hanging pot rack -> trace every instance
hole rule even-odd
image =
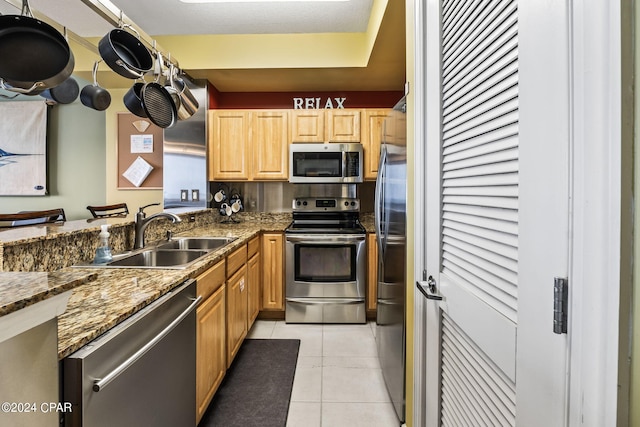
[[[109,8],[97,0],[80,0],[96,14],[113,26],[119,28],[124,28],[128,27],[138,35],[142,43],[152,52],[161,52],[162,48],[143,30],[130,19],[117,7]],[[68,38],[93,53],[99,55],[98,47],[81,36],[65,27],[36,10],[30,8],[30,12],[36,18],[50,25],[60,32],[65,34]],[[174,57],[169,60],[166,55],[162,55],[164,65],[168,70],[172,66],[182,72],[177,61]],[[23,0],[2,0],[19,10],[23,10]]]

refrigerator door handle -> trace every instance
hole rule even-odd
[[[384,170],[387,158],[387,151],[384,143],[381,148],[380,160],[377,175],[375,191],[375,200],[374,202],[376,211],[374,215],[375,229],[377,237],[376,240],[378,244],[378,250],[381,257],[383,253],[382,236],[382,231],[381,227],[382,221],[381,217],[384,209],[383,204],[383,188]]]

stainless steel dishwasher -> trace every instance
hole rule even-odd
[[[64,425],[97,427],[104,426],[191,426],[195,426],[195,355],[196,327],[195,308],[197,304],[195,280],[189,280],[63,360],[63,401],[72,403],[72,412],[65,414]]]

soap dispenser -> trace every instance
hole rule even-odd
[[[94,264],[103,264],[112,261],[113,257],[112,258],[111,250],[109,244],[109,238],[110,234],[108,231],[109,224],[105,224],[101,226],[101,231],[99,235],[100,241],[96,252],[94,260]]]

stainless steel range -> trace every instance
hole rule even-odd
[[[365,249],[366,233],[359,221],[359,200],[355,198],[309,198],[294,198],[293,205],[293,221],[285,231],[286,245],[286,296],[285,319],[287,323],[366,323],[365,302],[365,293],[366,255]]]

